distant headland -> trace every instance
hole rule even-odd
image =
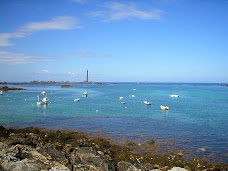
[[[102,82],[85,82],[87,81],[81,82],[77,82],[63,81],[31,81],[30,84],[106,84]]]

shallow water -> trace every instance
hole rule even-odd
[[[0,103],[1,109],[0,116],[0,124],[7,126],[19,125],[20,126],[36,126],[52,128],[60,128],[64,127],[72,129],[79,129],[89,131],[101,131],[110,137],[114,137],[118,140],[125,139],[143,141],[153,139],[159,141],[172,141],[179,147],[194,150],[192,151],[204,155],[216,155],[226,163],[228,163],[228,159],[226,155],[228,151],[228,87],[219,86],[218,84],[173,84],[143,83],[139,84],[135,83],[116,84],[110,83],[106,85],[99,85],[75,84],[73,88],[61,88],[59,84],[53,85],[7,85],[10,87],[20,87],[28,89],[24,91],[12,91],[4,92],[4,96],[0,96]],[[51,103],[47,106],[36,106],[37,95],[41,95],[41,90],[45,90]],[[160,110],[160,105],[170,106],[170,110],[164,111]],[[146,106],[142,103],[145,99],[152,102],[152,106]],[[88,98],[82,98],[83,91],[88,91]],[[179,94],[180,98],[173,98],[168,95]],[[74,98],[80,98],[80,102],[73,102]],[[203,148],[207,150],[201,153],[199,148]],[[124,106],[120,101],[127,102]],[[120,96],[124,97],[123,100],[119,100]],[[135,97],[128,96],[135,95]]]

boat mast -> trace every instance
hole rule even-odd
[[[89,82],[88,73],[88,69],[87,72],[87,78],[86,82],[88,83]]]

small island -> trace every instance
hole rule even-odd
[[[64,85],[64,84],[60,86],[63,88],[69,88],[74,86],[68,85]]]
[[[0,90],[4,91],[13,90],[27,90],[23,88],[16,88],[12,87],[14,88],[10,88],[7,86],[3,86],[5,87],[1,87]]]

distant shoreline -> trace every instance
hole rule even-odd
[[[101,85],[110,84],[155,84],[157,85],[174,84],[178,85],[187,84],[195,86],[198,85],[213,85],[224,86],[228,86],[228,83],[201,83],[195,82],[197,83],[191,82],[117,82],[119,81],[111,82],[89,82],[83,81],[85,82],[65,81],[35,81],[25,82],[21,81],[23,82],[0,82],[0,85],[12,84],[13,85],[33,84],[97,84]]]

